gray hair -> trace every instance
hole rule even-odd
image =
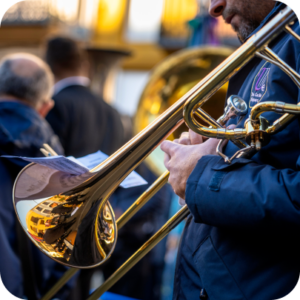
[[[20,54],[9,55],[3,58],[0,63],[0,95],[9,95],[28,102],[35,107],[40,101],[44,101],[48,98],[50,98],[53,84],[53,76],[51,72],[49,67],[40,59],[34,55],[19,53]],[[14,66],[16,59],[24,59],[32,62],[36,64],[36,66],[33,70],[29,70],[28,74],[17,74],[19,73]]]

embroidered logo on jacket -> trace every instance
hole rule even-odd
[[[267,89],[267,83],[268,77],[270,70],[270,68],[265,67],[266,65],[265,63],[264,65],[256,76],[252,85],[250,101],[249,106],[250,108],[260,102],[266,93]]]

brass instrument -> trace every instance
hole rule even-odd
[[[76,268],[88,268],[97,266],[106,261],[112,252],[116,243],[117,231],[149,198],[157,190],[167,181],[168,173],[166,172],[126,211],[116,223],[113,212],[107,200],[123,179],[167,137],[185,121],[188,127],[196,132],[205,136],[221,139],[230,139],[241,148],[231,159],[219,152],[229,164],[234,157],[250,156],[268,143],[272,135],[279,131],[294,119],[294,115],[300,112],[299,106],[280,102],[265,102],[254,106],[248,119],[245,124],[245,129],[236,129],[230,130],[222,127],[222,123],[229,117],[232,109],[238,114],[243,112],[244,103],[234,96],[229,102],[232,106],[227,109],[225,115],[216,121],[201,108],[206,101],[255,55],[276,65],[286,72],[300,88],[300,75],[293,70],[268,48],[268,44],[284,30],[291,34],[300,42],[300,37],[288,26],[296,20],[296,14],[288,7],[283,10],[223,62],[148,126],[114,154],[94,169],[94,173],[85,178],[70,177],[66,183],[55,190],[55,196],[49,195],[41,189],[38,193],[28,195],[32,184],[36,183],[40,187],[46,183],[42,178],[35,179],[33,170],[35,165],[30,165],[23,169],[16,180],[14,190],[14,204],[17,215],[24,229],[33,242],[45,253],[55,260]],[[189,211],[186,205],[166,223],[163,227],[130,258],[98,289],[88,298],[97,299],[143,257],[180,222],[188,215]],[[64,210],[63,218],[54,220],[46,215],[43,219],[34,214],[41,210],[44,214],[47,205],[51,206],[54,202],[58,202]],[[270,126],[268,121],[260,116],[264,111],[275,111],[284,115]],[[48,219],[50,234],[39,233],[44,227]],[[31,233],[27,232],[28,226],[35,226]],[[209,128],[200,123],[199,118],[207,123]],[[25,191],[21,189],[28,183],[28,187]],[[50,176],[49,184],[55,185]],[[25,222],[25,216],[29,213],[30,217]],[[64,175],[56,173],[56,177]],[[68,189],[68,182],[72,187]]]
[[[200,46],[202,47],[190,48],[179,51],[169,56],[152,71],[148,81],[141,95],[135,116],[134,123],[134,131],[136,135],[145,128],[171,106],[179,99],[222,62],[233,52],[233,49],[225,47]],[[206,102],[202,108],[214,118],[218,118],[223,113],[225,100],[227,91],[227,82],[210,99],[210,101]],[[145,161],[153,172],[159,175],[166,170],[163,164],[163,160],[164,154],[158,146],[145,160]],[[181,132],[188,129],[184,123],[167,138],[172,140],[179,137]]]

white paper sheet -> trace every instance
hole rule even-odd
[[[63,172],[66,172],[75,175],[80,175],[89,171],[90,170],[83,165],[78,163],[74,158],[70,158],[62,156],[39,157],[37,158],[18,157],[10,156],[3,156],[1,157],[12,158],[19,158],[29,162],[33,162],[43,166]]]
[[[102,162],[109,156],[100,151],[95,152],[95,153],[79,158],[75,159],[78,161],[88,168],[90,170],[98,165]],[[147,184],[147,181],[135,171],[133,171],[128,175],[120,185],[120,186],[124,188],[128,188]]]
[[[36,158],[19,157],[11,156],[3,156],[1,157],[14,158],[19,158],[27,161],[36,163],[37,164],[27,169],[19,179],[18,188],[15,195],[20,198],[26,198],[32,195],[50,193],[50,190],[58,189],[62,192],[74,187],[89,178],[93,176],[93,172],[88,171],[103,162],[108,156],[99,150],[97,152],[77,159],[73,157],[56,156]],[[142,178],[139,174],[133,171],[124,179],[120,186],[124,188],[128,188],[147,184],[147,181]]]

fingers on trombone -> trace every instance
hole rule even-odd
[[[164,159],[164,163],[165,167],[169,170],[169,163],[176,148],[177,148],[177,144],[173,142],[167,140],[163,142],[160,147],[163,152],[165,152]]]
[[[180,138],[178,140],[178,144],[187,145],[191,145],[191,141],[189,132],[182,132]]]
[[[169,169],[169,162],[171,158],[167,153],[165,153],[164,158],[164,164],[167,169],[168,171]]]
[[[201,135],[194,132],[193,130],[189,129],[189,133],[190,139],[192,145],[199,144],[203,143],[207,138]]]
[[[177,143],[172,142],[167,140],[165,140],[165,142],[164,140],[160,146],[161,150],[170,156],[172,156],[173,155],[176,148],[178,147]]]

